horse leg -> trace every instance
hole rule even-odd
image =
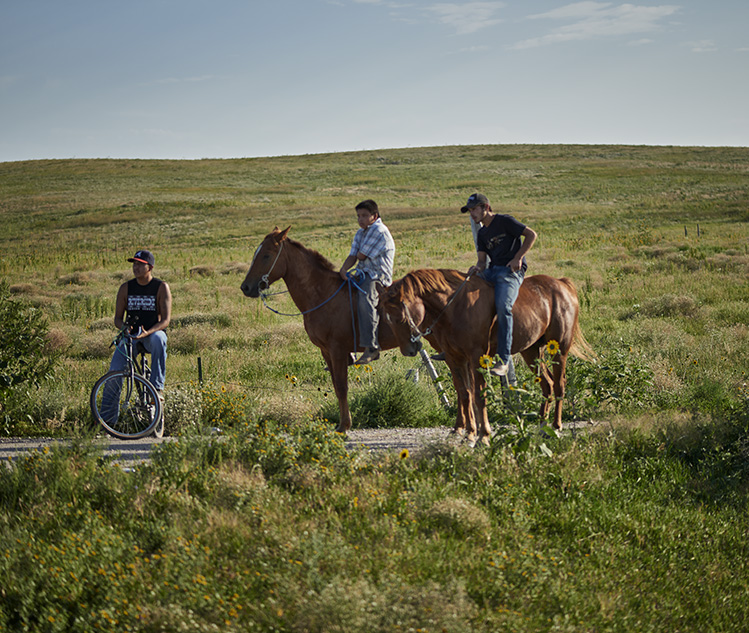
[[[560,353],[555,356],[555,363],[553,369],[554,382],[555,410],[553,426],[556,430],[562,430],[562,412],[566,386],[566,372],[567,354]]]
[[[339,409],[339,423],[336,428],[336,432],[341,433],[346,433],[351,427],[352,421],[347,398],[348,388],[348,352],[338,353],[331,355],[328,351],[323,351],[323,356],[330,371],[334,389],[338,401]]]
[[[492,433],[488,417],[485,398],[483,393],[486,383],[483,375],[477,371],[473,371],[473,401],[475,418],[478,424],[479,440],[483,444],[488,446],[490,444]],[[476,359],[475,367],[478,367],[478,360]]]
[[[475,388],[474,373],[468,362],[461,365],[459,373],[459,378],[461,382],[463,395],[463,404],[465,415],[467,432],[466,437],[466,441],[472,449],[479,439],[477,425],[477,419],[475,413],[475,409],[476,403],[474,389]]]
[[[448,363],[451,371],[454,387],[456,391],[457,401],[457,414],[454,432],[460,435],[465,435],[466,440],[472,445],[475,444],[476,431],[471,402],[469,396],[462,374],[461,368],[451,363]]]
[[[539,413],[540,420],[543,421],[547,418],[551,403],[551,397],[554,386],[554,382],[547,366],[543,361],[542,348],[530,348],[521,352],[521,355],[528,366],[535,371],[540,382],[543,398]]]

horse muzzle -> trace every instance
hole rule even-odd
[[[423,346],[421,340],[411,342],[402,349],[403,356],[413,357],[417,355],[421,350]]]
[[[260,295],[260,285],[258,281],[252,284],[245,282],[241,285],[241,289],[244,295],[251,298],[258,298]]]

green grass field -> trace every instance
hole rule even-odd
[[[473,146],[379,151],[259,159],[186,161],[79,160],[0,163],[0,279],[9,285],[11,300],[40,309],[49,323],[48,352],[60,354],[57,372],[40,386],[17,388],[3,406],[0,434],[58,434],[85,439],[71,450],[36,454],[0,471],[0,629],[44,631],[107,630],[410,631],[742,631],[749,619],[747,557],[749,465],[749,149],[603,146]],[[511,213],[540,234],[529,258],[529,272],[572,277],[581,298],[581,329],[599,356],[597,363],[572,363],[566,419],[597,420],[596,431],[546,439],[551,457],[535,449],[542,438],[497,399],[490,404],[494,421],[520,420],[518,428],[533,438],[526,452],[503,440],[484,451],[434,446],[424,457],[350,455],[332,430],[337,412],[321,356],[305,335],[300,317],[279,317],[238,290],[258,242],[276,225],[340,265],[356,228],[354,205],[365,198],[375,198],[396,241],[396,277],[421,266],[466,269],[474,262],[468,219],[458,210],[475,190],[487,194],[495,211]],[[167,432],[184,434],[181,441],[160,451],[152,465],[127,474],[100,458],[89,445],[88,391],[109,364],[115,292],[131,271],[126,259],[141,247],[156,253],[156,274],[170,283],[175,301],[167,379]],[[450,424],[430,384],[404,378],[417,362],[390,351],[379,362],[350,372],[354,426]],[[199,429],[218,425],[226,431],[223,444],[200,438]],[[296,311],[283,294],[270,300],[280,312]],[[197,384],[199,357],[206,382]]]

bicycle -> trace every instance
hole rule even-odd
[[[126,326],[118,335],[109,347],[116,346],[116,353],[122,353],[119,344],[124,339],[127,363],[125,369],[110,371],[96,381],[90,396],[90,406],[95,420],[113,437],[124,440],[143,438],[152,433],[157,437],[163,436],[162,402],[157,390],[150,381],[150,371],[145,350],[128,331],[130,326]]]

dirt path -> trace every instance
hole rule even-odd
[[[412,451],[431,442],[440,440],[448,437],[449,431],[447,427],[424,429],[363,429],[351,431],[348,435],[346,444],[349,449],[360,448],[375,451],[384,451],[388,450],[399,451],[406,449]],[[147,460],[153,447],[163,442],[174,441],[174,438],[165,437],[161,439],[149,438],[125,441],[107,437],[98,437],[94,440],[107,454],[118,455],[118,461],[125,463],[141,462]],[[66,444],[69,440],[46,438],[0,438],[0,459],[4,462],[16,459],[29,451],[43,450],[57,444]]]
[[[450,428],[446,427],[427,428],[359,429],[350,431],[347,437],[346,446],[350,449],[359,448],[370,451],[400,451],[407,449],[412,452],[434,442],[456,440],[450,436]],[[118,462],[125,464],[137,463],[148,460],[154,446],[163,442],[175,441],[175,438],[166,437],[162,439],[146,438],[139,440],[122,441],[106,436],[94,440],[108,454],[118,456]],[[15,459],[29,451],[46,449],[55,444],[68,443],[66,439],[38,438],[0,438],[0,459],[4,463]],[[580,422],[565,425],[565,429],[581,429],[590,427],[591,423]]]

